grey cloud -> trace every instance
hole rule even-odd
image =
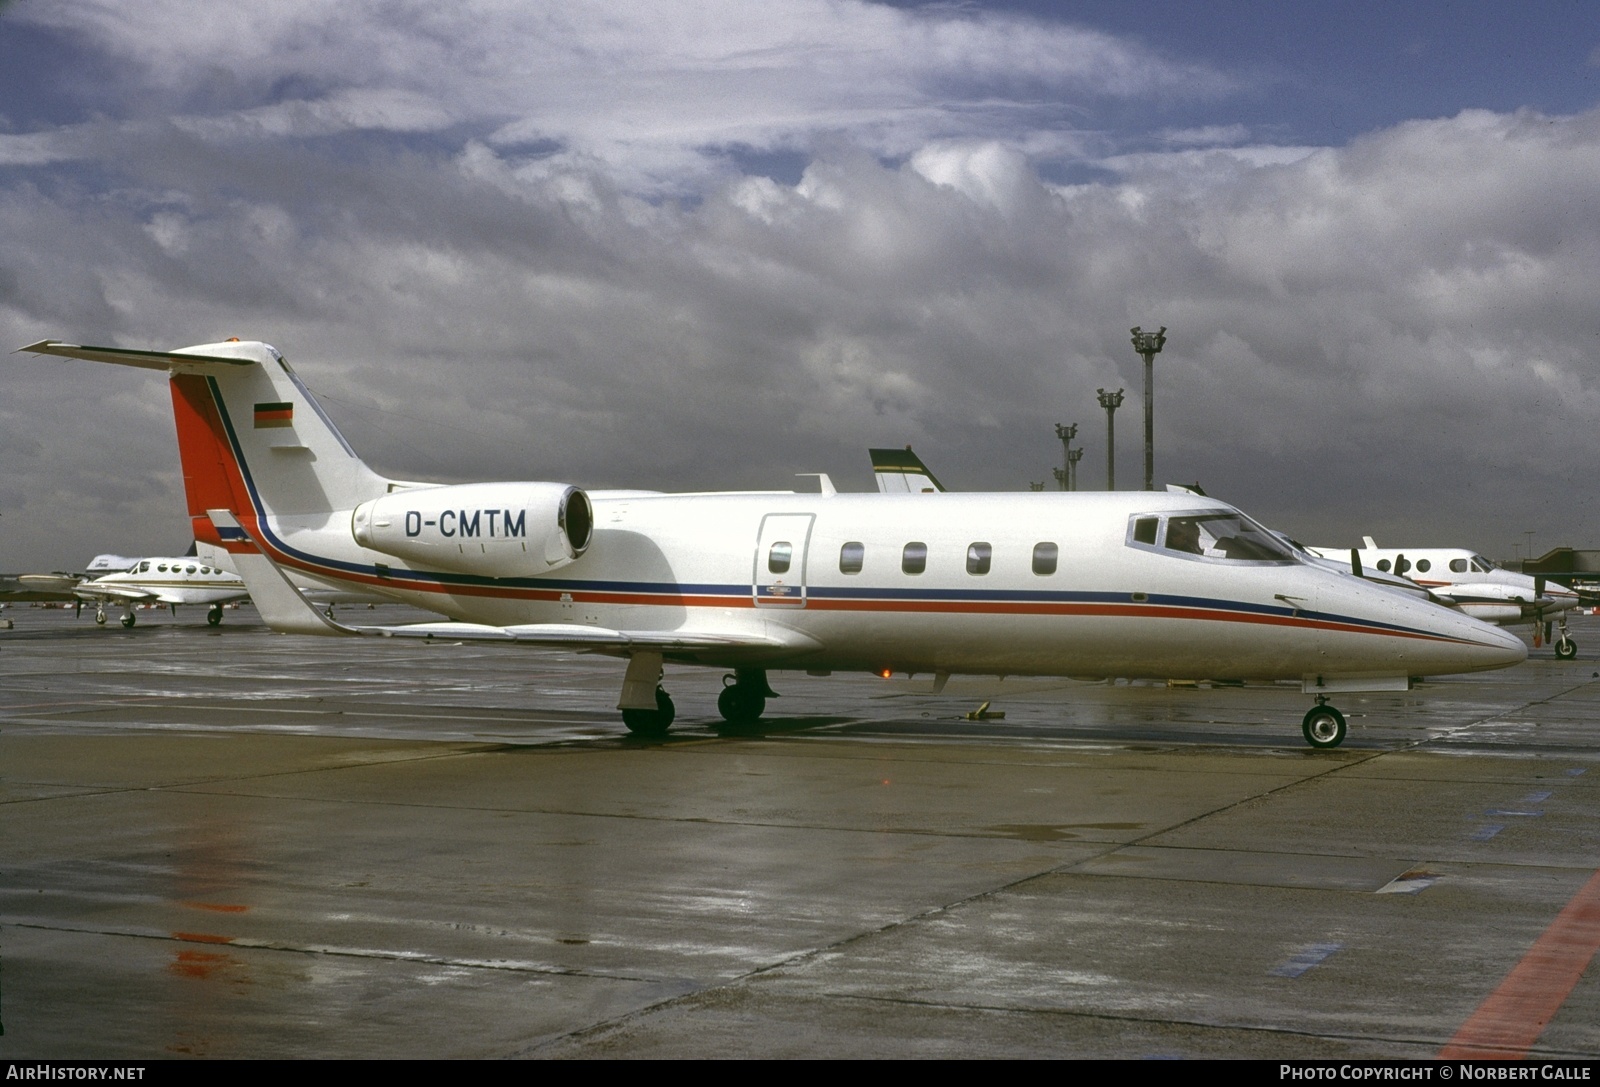
[[[503,118],[478,84],[424,92],[392,75],[433,51],[461,50],[461,19],[415,10],[379,32],[357,18],[327,41],[309,36],[290,6],[242,65],[247,82],[303,65],[317,95],[163,119],[120,115],[0,148],[0,332],[13,347],[47,336],[163,348],[235,335],[269,340],[286,352],[370,461],[403,478],[557,478],[593,486],[788,487],[795,471],[828,470],[844,488],[869,488],[865,447],[912,442],[949,484],[1019,490],[1058,462],[1051,422],[1080,422],[1085,484],[1104,478],[1097,386],[1125,386],[1118,476],[1125,487],[1137,479],[1139,364],[1127,341],[1130,324],[1170,326],[1157,377],[1159,479],[1193,481],[1311,542],[1346,543],[1364,531],[1405,543],[1459,542],[1503,552],[1531,526],[1544,542],[1592,540],[1582,467],[1595,459],[1600,115],[1468,114],[1381,130],[1340,149],[1240,147],[1106,158],[1107,180],[1062,187],[1041,180],[1038,164],[1076,138],[1048,129],[979,133],[928,115],[893,132],[873,127],[927,71],[952,72],[1022,23],[941,24],[919,24],[923,53],[853,121],[835,96],[807,120],[771,123],[810,163],[795,186],[702,164],[703,144],[728,137],[711,108],[672,131],[658,109],[583,129],[559,102],[547,127],[570,143],[556,153],[492,141],[493,130],[534,109],[519,98]],[[48,568],[82,561],[95,550],[168,550],[184,516],[165,392],[158,377],[84,363],[10,358],[0,416],[0,568]],[[710,42],[701,65],[794,75],[792,54]],[[636,39],[577,22],[585,8],[564,33],[616,61]],[[126,29],[110,5],[38,6],[55,19],[105,19],[107,48]],[[332,59],[357,32],[379,34],[382,55],[341,70]],[[634,183],[643,176],[699,179],[682,201]],[[128,55],[147,45],[159,70],[163,46],[129,30]],[[1065,34],[1043,35],[1045,53],[1090,41]],[[864,14],[903,31],[909,15],[873,10]],[[488,42],[477,65],[507,70]],[[226,21],[194,32],[226,37]]]

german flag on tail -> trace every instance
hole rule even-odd
[[[273,402],[271,403],[255,403],[254,408],[254,428],[259,429],[292,427],[293,421],[293,404],[289,402]]]

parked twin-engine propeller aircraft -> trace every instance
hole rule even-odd
[[[177,605],[208,604],[207,624],[217,626],[223,618],[222,603],[248,598],[249,593],[243,580],[235,573],[214,567],[191,556],[173,558],[159,557],[132,560],[126,569],[94,578],[80,578],[69,575],[21,575],[18,580],[24,588],[59,591],[69,599],[94,602],[96,606],[95,622],[103,626],[107,620],[107,604],[120,603],[125,607],[120,624],[128,629],[136,624],[134,605],[144,603],[169,604],[175,616]]]
[[[772,669],[933,674],[937,689],[950,674],[1298,680],[1317,703],[1302,719],[1304,737],[1316,748],[1340,744],[1347,724],[1327,698],[1336,692],[1407,689],[1410,677],[1504,667],[1527,656],[1521,640],[1448,609],[1317,567],[1233,507],[1198,495],[1146,493],[839,495],[824,476],[820,494],[586,491],[561,481],[430,486],[386,479],[362,463],[279,353],[264,343],[229,341],[157,353],[42,341],[24,351],[169,371],[191,520],[198,538],[226,545],[267,623],[285,632],[499,641],[600,652],[627,659],[618,709],[632,732],[660,735],[674,719],[674,704],[661,685],[664,660],[732,669],[717,706],[730,722],[752,721],[764,711]],[[455,622],[346,627],[318,613],[288,582],[293,571],[442,612]]]
[[[1335,561],[1348,554],[1363,567],[1410,580],[1432,592],[1439,599],[1480,620],[1502,626],[1533,625],[1535,646],[1550,637],[1551,620],[1559,624],[1560,636],[1553,647],[1557,657],[1568,661],[1576,656],[1577,645],[1568,632],[1568,612],[1579,605],[1578,594],[1565,586],[1549,583],[1545,579],[1501,568],[1490,560],[1465,548],[1378,548],[1372,536],[1364,536],[1362,549],[1350,551],[1316,547],[1308,548],[1312,553]]]

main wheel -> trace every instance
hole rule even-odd
[[[208,625],[214,627],[219,625],[223,618],[223,613],[220,605],[214,605],[207,611],[206,621]]]
[[[1345,737],[1347,729],[1344,717],[1337,709],[1327,704],[1311,708],[1303,719],[1303,734],[1308,744],[1317,749],[1331,749],[1340,745]]]
[[[658,737],[666,734],[675,716],[675,707],[673,701],[664,689],[658,687],[656,691],[656,710],[634,709],[626,709],[622,711],[623,722],[630,733],[637,736]]]
[[[1562,660],[1571,660],[1575,658],[1577,651],[1576,641],[1564,635],[1554,646],[1555,657]]]
[[[133,612],[129,611],[122,616],[120,620],[121,625],[125,628],[132,628],[136,622],[136,618]]]
[[[718,709],[725,720],[732,724],[748,724],[758,720],[764,711],[766,700],[764,696],[741,684],[733,684],[723,688],[718,698]]]

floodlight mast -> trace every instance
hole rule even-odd
[[[1164,347],[1166,326],[1162,326],[1157,333],[1144,333],[1138,325],[1131,329],[1133,347],[1142,356],[1144,364],[1145,475],[1144,490],[1154,491],[1153,448],[1153,357]]]
[[[1107,412],[1107,491],[1115,491],[1115,474],[1114,461],[1115,451],[1114,428],[1114,412],[1123,402],[1124,390],[1120,388],[1113,393],[1101,387],[1097,392],[1100,406]]]
[[[1063,468],[1054,472],[1062,490],[1073,490],[1073,462],[1070,444],[1075,437],[1078,428],[1077,424],[1066,425],[1057,423],[1055,427],[1056,434],[1063,444]]]

